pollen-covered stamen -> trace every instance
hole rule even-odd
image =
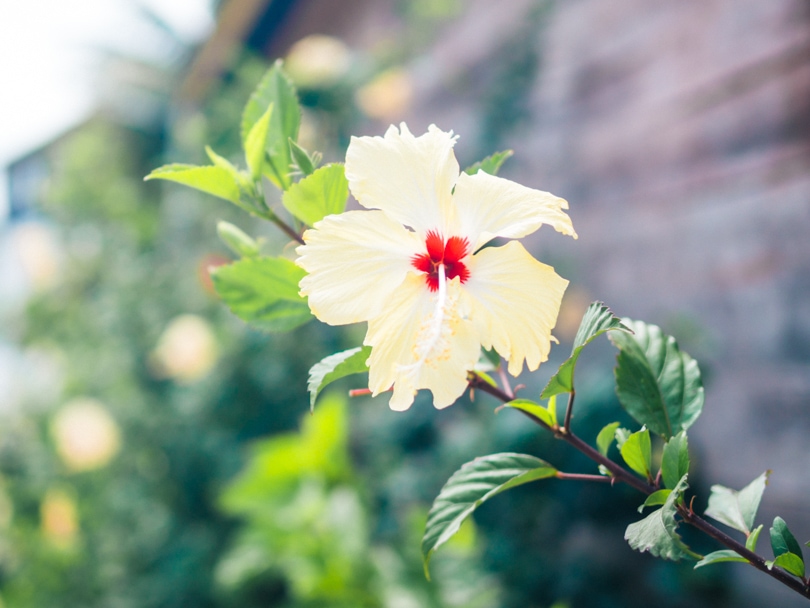
[[[447,281],[458,277],[463,284],[469,277],[469,271],[462,261],[469,252],[469,241],[465,238],[454,236],[445,241],[439,233],[430,230],[426,236],[425,246],[427,253],[412,257],[412,266],[426,274],[426,281],[430,290],[435,292],[439,287],[439,267],[443,265]]]

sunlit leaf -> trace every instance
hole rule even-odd
[[[768,476],[770,472],[766,471],[742,490],[738,491],[719,485],[712,485],[708,506],[704,514],[735,529],[748,534],[753,527],[754,522],[761,498],[767,484]]]
[[[797,577],[803,578],[805,575],[805,565],[802,558],[794,553],[789,552],[778,555],[773,561],[766,562],[769,568],[776,566],[780,567]]]
[[[492,175],[497,175],[504,162],[515,153],[511,150],[507,150],[503,151],[497,152],[475,163],[464,170],[466,174],[474,175],[480,170]]]
[[[675,561],[685,558],[697,559],[701,557],[691,551],[681,538],[677,531],[678,522],[675,518],[677,510],[677,501],[688,486],[686,480],[688,476],[684,476],[672,491],[661,508],[653,512],[641,521],[628,525],[625,534],[625,538],[632,548],[640,552],[649,552],[655,556]]]
[[[211,273],[215,288],[218,294],[235,314],[255,327],[269,331],[288,331],[312,319],[307,301],[298,294],[298,283],[306,272],[291,261],[283,258],[262,257],[241,260],[231,264],[217,267]]]
[[[544,461],[530,455],[511,453],[501,453],[478,458],[464,465],[450,477],[435,500],[430,510],[422,543],[422,551],[426,576],[428,572],[428,565],[433,552],[457,532],[461,524],[483,502],[508,489],[536,480],[556,476],[556,469]]]
[[[763,528],[763,525],[759,525],[753,530],[751,532],[746,539],[745,545],[748,550],[755,552],[760,534]]]
[[[282,201],[286,209],[295,217],[306,224],[311,226],[328,215],[344,212],[349,192],[343,164],[328,164],[316,170],[310,175],[293,184],[283,195]]]
[[[220,221],[217,225],[217,233],[220,239],[225,244],[235,253],[240,256],[250,258],[259,256],[260,251],[258,243],[233,224],[225,221]]]
[[[672,490],[668,489],[662,489],[654,492],[647,497],[642,505],[638,507],[638,512],[641,513],[645,507],[662,505],[664,505]]]
[[[696,362],[687,354],[680,350],[674,338],[664,335],[657,326],[626,319],[622,322],[634,332],[612,332],[609,339],[620,349],[615,370],[617,396],[622,406],[640,423],[647,426],[651,431],[667,439],[690,427],[702,411],[704,395],[700,371]]]
[[[367,361],[371,353],[371,347],[365,346],[350,349],[326,357],[312,367],[309,372],[308,385],[308,390],[310,394],[310,405],[313,410],[317,398],[320,393],[328,384],[347,376],[368,371]]]
[[[678,482],[689,470],[690,462],[688,450],[688,439],[685,431],[682,431],[671,438],[665,445],[663,450],[661,467],[662,477],[665,487],[673,489]]]
[[[514,408],[525,412],[539,419],[550,427],[556,426],[556,412],[553,412],[539,404],[525,399],[516,399],[502,405],[502,407]]]
[[[606,456],[615,438],[615,434],[620,424],[619,422],[613,422],[602,428],[597,436],[596,441],[597,447],[600,453],[604,456]]]
[[[249,169],[253,180],[257,180],[262,176],[268,134],[268,130],[273,108],[272,102],[267,108],[263,115],[256,121],[250,129],[244,141],[244,148],[246,160]]]
[[[646,478],[650,478],[651,466],[651,443],[649,431],[645,429],[639,431],[630,435],[622,444],[620,450],[622,457],[626,463],[633,471]]]
[[[185,164],[171,164],[157,168],[144,178],[145,180],[160,179],[176,182],[240,205],[240,190],[239,185],[233,174],[225,168],[220,166],[197,166]]]
[[[241,124],[241,138],[244,146],[253,127],[263,116],[272,103],[273,110],[269,121],[265,148],[267,155],[264,173],[277,187],[283,190],[290,186],[291,156],[289,140],[297,141],[301,113],[295,88],[284,72],[279,61],[269,69],[251,96],[244,109]]]
[[[749,561],[732,550],[719,550],[706,555],[694,565],[695,569],[715,563],[728,562],[741,562],[746,563]]]
[[[586,310],[575,338],[571,356],[565,361],[551,378],[541,394],[541,399],[546,399],[555,394],[566,393],[574,391],[574,371],[579,356],[583,348],[595,338],[610,330],[630,331],[610,310],[607,306],[600,302],[594,302]]]

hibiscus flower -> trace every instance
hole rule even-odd
[[[306,244],[299,247],[297,264],[309,272],[299,286],[316,318],[332,325],[369,322],[364,344],[370,345],[369,387],[374,395],[393,388],[390,405],[395,411],[409,408],[418,389],[430,389],[437,409],[451,405],[468,387],[468,373],[478,362],[481,347],[495,349],[508,363],[508,372],[517,377],[525,364],[532,371],[547,359],[562,296],[568,282],[531,256],[519,242],[512,240],[501,246],[486,246],[496,237],[516,239],[536,231],[543,223],[576,238],[565,200],[480,171],[474,175],[462,174],[453,152],[456,137],[433,126],[422,136],[414,137],[403,122],[399,130],[392,125],[383,137],[353,137],[347,151],[345,169],[351,192],[364,209],[325,217],[302,236]]]

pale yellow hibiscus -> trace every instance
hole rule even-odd
[[[482,172],[472,175],[461,173],[453,151],[456,137],[432,125],[424,136],[414,137],[403,122],[400,128],[390,127],[384,137],[352,137],[346,156],[346,175],[353,195],[365,209],[326,217],[305,233],[297,263],[309,273],[299,284],[315,316],[330,325],[369,322],[364,343],[372,347],[369,363],[369,387],[374,395],[393,388],[390,406],[397,411],[409,408],[418,389],[431,389],[436,408],[449,406],[467,389],[467,374],[477,363],[481,346],[495,349],[508,363],[508,371],[516,377],[525,364],[532,371],[547,359],[561,299],[568,283],[549,266],[536,261],[517,240],[498,247],[483,247],[495,237],[521,238],[545,224],[576,238],[564,199]]]

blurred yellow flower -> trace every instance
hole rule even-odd
[[[182,383],[191,383],[207,375],[215,364],[218,356],[218,345],[210,324],[204,318],[194,315],[186,314],[173,318],[159,339],[158,344],[151,356],[150,363],[155,374],[159,377],[170,378]]]
[[[51,488],[46,493],[40,506],[41,528],[43,535],[54,544],[63,548],[69,548],[76,541],[78,533],[78,516],[76,503],[72,496],[61,489]]]
[[[329,86],[334,84],[348,72],[351,64],[351,52],[341,40],[330,36],[322,35],[311,35],[297,41],[290,49],[285,60],[285,69],[297,85],[306,87]]]
[[[73,471],[91,470],[105,466],[120,450],[120,434],[118,426],[102,404],[95,399],[85,398],[76,398],[64,405],[56,414],[51,424],[51,432],[58,454],[67,467]]]
[[[390,121],[401,119],[412,103],[413,95],[413,85],[412,80],[408,72],[400,68],[392,68],[379,74],[371,81],[357,91],[355,96],[356,102],[362,111],[368,116],[379,120]]]
[[[369,387],[374,395],[393,387],[390,406],[397,411],[409,408],[418,389],[431,389],[436,408],[450,406],[467,388],[467,373],[478,361],[481,346],[494,349],[507,360],[510,374],[517,376],[525,363],[531,371],[548,358],[551,335],[567,283],[552,268],[535,260],[517,240],[498,247],[483,247],[496,237],[521,238],[547,224],[564,234],[576,237],[564,199],[482,172],[472,175],[461,173],[453,151],[456,137],[433,126],[422,136],[414,137],[403,122],[400,130],[391,126],[383,137],[352,138],[346,157],[346,174],[352,192],[361,205],[369,209],[328,216],[304,234],[305,245],[298,248],[298,264],[309,273],[299,284],[315,316],[332,325],[368,321],[368,329],[364,343],[371,346]]]

